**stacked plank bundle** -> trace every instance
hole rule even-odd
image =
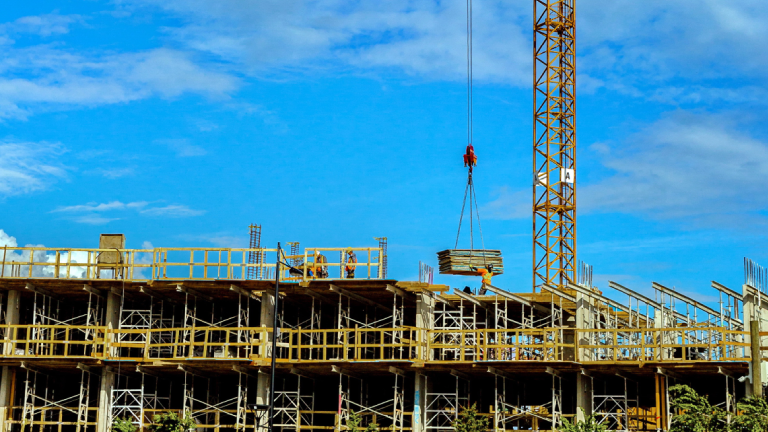
[[[474,250],[455,249],[438,252],[439,270],[440,274],[463,275],[476,275],[478,272],[470,270],[470,266],[478,269],[493,265],[493,274],[499,274],[503,273],[503,262],[500,250]]]

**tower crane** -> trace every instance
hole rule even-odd
[[[533,196],[533,290],[545,283],[562,289],[576,278],[576,185],[575,181],[576,159],[575,97],[576,90],[575,25],[575,0],[534,0],[534,150],[533,165],[534,173]]]

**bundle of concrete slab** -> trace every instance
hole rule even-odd
[[[487,268],[492,265],[494,274],[503,274],[503,262],[500,250],[479,250],[453,249],[451,250],[445,250],[437,253],[439,265],[439,270],[440,274],[462,275],[477,275],[477,269],[483,268]]]

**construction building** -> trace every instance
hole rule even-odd
[[[655,282],[656,300],[612,281],[611,287],[627,295],[622,303],[603,296],[587,278],[561,289],[543,283],[537,292],[513,293],[492,286],[482,297],[451,290],[448,286],[386,279],[386,239],[371,247],[354,248],[359,258],[354,279],[345,278],[345,248],[294,248],[278,261],[277,250],[262,248],[257,238],[248,249],[125,249],[123,236],[103,235],[99,249],[3,248],[0,277],[3,342],[0,412],[2,431],[77,432],[107,432],[115,418],[128,418],[144,430],[160,412],[190,413],[200,431],[265,430],[267,413],[259,407],[269,402],[271,359],[275,355],[275,428],[284,431],[345,430],[345,420],[353,410],[385,431],[448,432],[460,408],[473,404],[490,419],[493,430],[554,430],[563,418],[579,417],[582,408],[613,430],[650,431],[667,429],[670,420],[668,388],[675,383],[686,383],[734,413],[736,399],[750,393],[750,335],[743,323],[766,317],[765,287],[749,279],[738,291],[713,282],[712,291],[721,298],[719,311]],[[276,272],[280,279],[276,352],[271,351]],[[310,277],[317,250],[326,257],[327,279]]]

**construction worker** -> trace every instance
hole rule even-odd
[[[356,255],[352,249],[348,249],[347,252],[348,258],[347,256],[346,274],[346,278],[355,278],[355,273],[356,265],[358,261]]]
[[[463,156],[464,160],[464,166],[469,167],[469,171],[472,172],[474,167],[477,163],[477,157],[475,154],[474,149],[471,143],[466,147],[466,154]]]
[[[322,279],[328,277],[327,266],[319,265],[318,264],[327,264],[327,259],[324,255],[320,254],[320,251],[316,251],[315,254],[315,260],[314,260],[317,277]]]
[[[486,286],[492,286],[492,278],[494,274],[493,271],[493,265],[491,264],[484,268],[476,268],[470,265],[470,270],[475,272],[482,277],[482,286],[480,290],[479,295],[484,295],[487,290]]]

